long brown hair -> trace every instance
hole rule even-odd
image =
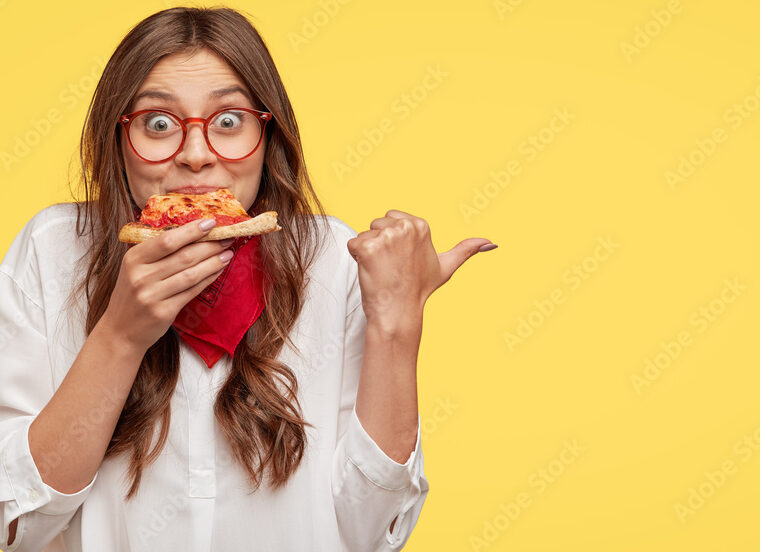
[[[243,466],[255,491],[268,473],[271,486],[280,488],[296,470],[306,450],[306,426],[297,397],[297,379],[291,369],[276,358],[285,343],[292,345],[289,334],[301,310],[308,271],[319,249],[317,218],[326,214],[315,193],[306,170],[298,127],[286,91],[264,41],[245,16],[229,8],[175,8],[154,13],[132,28],[117,47],[104,69],[91,101],[80,141],[81,184],[86,198],[77,202],[77,235],[88,233],[92,244],[90,255],[81,260],[87,267],[68,300],[84,292],[87,300],[86,335],[90,334],[107,307],[128,246],[117,239],[121,225],[135,220],[140,211],[129,192],[116,123],[157,61],[167,55],[207,48],[224,59],[246,84],[259,109],[270,111],[274,117],[267,129],[267,143],[259,193],[248,214],[276,210],[283,230],[261,236],[261,258],[266,276],[266,307],[235,350],[230,375],[215,398],[214,415],[232,448],[235,460]],[[170,418],[170,400],[179,377],[179,337],[173,327],[146,351],[106,452],[106,457],[126,452],[131,453],[129,473],[132,483],[125,499],[131,499],[138,490],[143,469],[156,459],[167,441]],[[151,449],[157,421],[161,428],[155,446]]]

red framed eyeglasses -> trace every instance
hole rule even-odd
[[[224,160],[235,161],[247,158],[257,150],[262,140],[267,122],[273,118],[270,112],[236,107],[218,110],[206,118],[194,117],[183,119],[169,111],[158,109],[143,110],[121,115],[118,122],[124,127],[127,140],[133,152],[144,161],[151,163],[161,163],[172,159],[183,149],[190,123],[202,123],[203,134],[209,149],[216,155]]]

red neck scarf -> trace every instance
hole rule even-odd
[[[175,319],[173,325],[181,338],[201,356],[210,369],[226,351],[232,358],[237,346],[247,331],[260,316],[265,306],[263,287],[263,273],[261,259],[260,236],[238,237],[230,248],[235,254],[218,278],[182,308]]]

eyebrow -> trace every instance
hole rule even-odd
[[[133,101],[133,105],[143,98],[151,98],[168,101],[176,101],[177,99],[175,95],[156,89],[147,89],[136,96]],[[209,99],[217,99],[236,93],[242,93],[252,104],[254,103],[248,91],[239,86],[233,86],[215,90],[209,93]]]

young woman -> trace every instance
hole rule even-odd
[[[416,363],[425,301],[470,255],[496,247],[486,239],[470,237],[446,253],[436,254],[424,219],[391,209],[359,235],[336,217],[326,215],[309,181],[293,110],[265,43],[244,16],[230,9],[172,8],[148,17],[129,32],[109,60],[92,99],[81,143],[85,201],[52,205],[37,213],[16,237],[0,266],[0,529],[0,546],[5,552],[61,549],[71,551],[381,551],[400,550],[411,535],[429,488],[423,469],[416,382]],[[198,241],[215,221],[194,220],[132,247],[118,241],[119,228],[137,218],[151,195],[179,191],[196,192],[228,188],[251,215],[275,209],[283,230],[236,242]],[[194,335],[177,324],[178,315],[210,289],[220,289],[224,300],[209,304],[201,316],[214,321],[210,335]],[[230,287],[222,276],[255,265],[264,277],[258,288],[251,279]],[[242,320],[242,337],[233,331]]]

